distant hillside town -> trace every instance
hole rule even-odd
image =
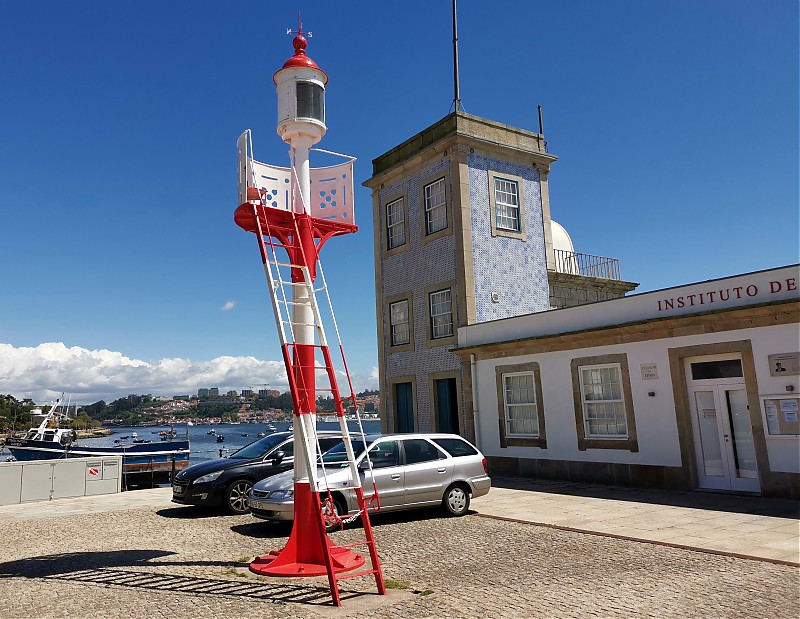
[[[101,400],[92,404],[70,407],[68,420],[63,420],[62,424],[70,424],[79,429],[87,429],[107,425],[167,424],[177,422],[208,423],[260,423],[290,420],[293,408],[291,393],[272,389],[250,390],[229,390],[222,394],[218,388],[201,388],[196,395],[157,396],[132,394],[109,403]],[[43,409],[48,408],[49,404],[38,404],[30,399],[18,400],[10,395],[0,395],[0,431],[26,429]],[[347,415],[355,415],[356,411],[365,419],[380,419],[381,404],[378,392],[368,390],[356,395],[355,407],[348,401]],[[319,397],[317,401],[317,413],[324,415],[335,414],[333,398]]]

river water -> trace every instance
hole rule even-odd
[[[224,456],[258,439],[258,432],[270,433],[267,424],[215,424],[189,426],[190,455],[189,460],[190,465]],[[94,439],[81,439],[78,444],[88,446],[115,446],[117,441],[129,443],[134,432],[138,438],[155,442],[161,442],[160,432],[169,430],[169,426],[125,427],[114,426],[112,435]],[[363,420],[362,425],[365,433],[380,433],[380,420]],[[336,422],[317,421],[318,430],[338,430],[340,425]],[[176,440],[183,440],[186,436],[186,424],[177,424],[173,426],[176,433]],[[284,431],[291,428],[290,422],[274,422],[275,431]],[[354,434],[359,432],[357,421],[348,421],[349,431]],[[5,461],[11,454],[4,448],[0,453],[0,461]],[[217,442],[217,435],[224,436],[224,441]],[[129,437],[123,441],[121,437]],[[210,433],[213,428],[214,433]]]

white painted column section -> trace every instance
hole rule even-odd
[[[315,438],[316,432],[316,425],[314,385],[304,385],[309,388],[312,409],[309,414],[295,415],[293,421],[293,428],[295,439],[295,463],[296,481],[302,483],[313,483],[315,479],[308,479],[308,456],[316,452]],[[306,136],[298,133],[292,136],[291,143],[294,153],[294,162],[300,199],[293,204],[294,211],[300,213],[310,211],[311,198],[310,179],[309,151],[313,141]],[[295,343],[313,346],[315,342],[315,330],[311,298],[312,290],[308,287],[294,285],[293,290],[293,326]],[[313,265],[316,257],[312,255],[305,255],[306,265]],[[301,446],[298,441],[299,437],[306,437],[307,445]],[[301,430],[300,424],[306,426]]]

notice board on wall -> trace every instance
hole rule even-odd
[[[774,436],[787,435],[800,435],[800,421],[798,418],[798,409],[800,409],[800,397],[770,396],[763,398],[763,407],[765,416],[768,435]]]

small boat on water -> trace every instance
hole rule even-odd
[[[162,431],[159,433],[162,441],[171,440],[176,438],[177,433],[173,427],[170,427],[169,431]]]
[[[114,446],[102,447],[88,447],[77,444],[77,434],[72,428],[60,428],[60,419],[67,415],[59,410],[63,403],[63,396],[52,406],[38,427],[30,429],[26,434],[19,436],[9,436],[6,441],[6,446],[17,461],[25,461],[121,455],[123,459],[123,474],[147,474],[148,477],[168,475],[173,471],[180,471],[188,466],[190,447],[189,440],[153,442],[138,438],[136,432],[131,435],[132,443],[121,443],[130,437],[122,437]]]

